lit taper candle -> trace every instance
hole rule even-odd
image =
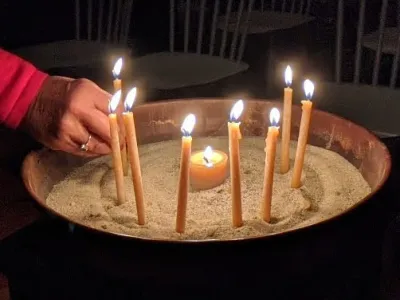
[[[306,99],[301,101],[302,105],[302,113],[297,146],[295,160],[292,177],[291,188],[299,188],[301,185],[301,177],[304,163],[305,153],[309,132],[309,128],[310,124],[312,109],[312,103],[311,99],[313,95],[314,91],[314,84],[308,79],[304,81],[304,88]]]
[[[189,114],[183,122],[181,129],[183,135],[182,140],[181,157],[179,178],[178,189],[178,196],[177,194],[178,202],[176,220],[176,232],[180,233],[184,233],[186,224],[186,217],[187,203],[189,187],[189,175],[190,161],[192,141],[192,137],[191,135],[195,125],[196,121],[195,115]]]
[[[136,91],[137,93],[136,87],[131,89],[128,93],[124,103],[125,110],[123,114],[123,117],[126,135],[127,146],[129,157],[129,163],[130,161],[132,179],[135,196],[136,207],[137,211],[138,223],[140,225],[145,225],[145,219],[144,196],[142,181],[141,169],[139,157],[139,153],[137,144],[137,140],[134,117],[132,110],[133,105],[136,98]]]
[[[120,78],[121,70],[123,65],[123,61],[120,57],[114,65],[114,67],[112,71],[114,77],[113,84],[114,88],[114,92],[121,90],[122,94],[122,81]],[[123,145],[120,151],[121,153],[123,172],[126,177],[128,174],[128,161],[127,157],[126,140],[122,143]],[[120,128],[124,136],[125,132],[124,128]],[[121,118],[121,114],[118,114],[118,117]],[[123,95],[121,94],[121,98],[123,98]],[[121,105],[123,105],[122,102]]]
[[[290,165],[289,152],[290,147],[291,125],[292,101],[293,91],[291,87],[293,75],[290,66],[287,66],[285,73],[285,82],[287,86],[284,90],[283,118],[282,123],[282,130],[281,153],[281,163],[280,170],[282,174],[289,172]]]
[[[266,147],[265,149],[266,153],[264,175],[264,179],[262,199],[262,217],[265,222],[270,222],[271,214],[271,206],[273,185],[274,171],[277,142],[279,134],[279,125],[280,113],[277,108],[272,108],[269,115],[270,121],[270,125],[268,128],[268,132],[266,140]]]
[[[242,213],[241,190],[240,165],[240,159],[239,140],[241,139],[240,124],[239,120],[243,111],[244,107],[243,100],[238,100],[234,105],[231,110],[230,117],[228,124],[229,148],[230,170],[231,189],[232,205],[232,222],[234,227],[241,227],[243,224]]]
[[[121,91],[117,91],[112,97],[109,106],[109,116],[108,114],[110,129],[113,166],[115,177],[117,193],[117,197],[119,204],[125,203],[126,197],[124,186],[124,179],[121,156],[119,136],[118,129],[118,124],[116,110],[119,104],[121,96]]]

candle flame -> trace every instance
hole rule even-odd
[[[120,74],[122,67],[123,62],[122,58],[119,58],[114,65],[114,67],[112,71],[113,75],[116,79],[120,76]]]
[[[181,129],[182,132],[184,136],[190,136],[194,128],[196,121],[195,115],[194,114],[190,114],[188,115],[187,115],[182,124]]]
[[[271,126],[278,127],[278,126],[280,119],[280,113],[278,109],[276,108],[272,108],[270,112],[270,117],[269,115]]]
[[[288,87],[290,87],[292,83],[293,75],[293,74],[292,70],[290,66],[287,66],[285,72],[285,82]]]
[[[234,105],[231,110],[230,115],[230,121],[233,122],[237,122],[241,115],[243,111],[244,107],[243,100],[238,100]]]
[[[109,103],[109,110],[110,114],[115,113],[116,110],[120,101],[121,95],[121,90],[118,90],[112,97]]]
[[[213,148],[212,150],[211,146],[207,146],[204,152],[203,157],[204,162],[207,167],[212,167],[213,165],[212,161],[211,161],[213,153]]]
[[[135,87],[129,91],[127,95],[124,103],[125,111],[131,111],[133,105],[136,98],[137,88]]]
[[[310,100],[312,98],[314,91],[314,86],[313,82],[308,79],[306,79],[303,85],[305,93],[307,100]]]

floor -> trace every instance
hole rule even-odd
[[[0,292],[0,300],[8,300],[10,299],[9,294],[8,288],[3,288],[5,289],[1,289]]]
[[[7,285],[8,283],[6,278],[0,273],[0,300],[9,300],[9,293]]]
[[[39,217],[39,213],[36,209],[25,189],[19,175],[19,171],[23,158],[30,150],[35,148],[37,144],[28,137],[23,134],[18,134],[7,129],[0,127],[0,140],[9,142],[0,148],[0,241],[33,222]],[[6,278],[0,272],[0,300],[9,300],[8,291]]]

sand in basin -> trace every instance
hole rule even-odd
[[[136,211],[131,176],[125,178],[128,203],[116,206],[116,190],[110,157],[98,158],[75,170],[66,179],[55,186],[47,199],[48,204],[60,213],[88,226],[111,232],[117,232],[141,237],[171,239],[226,239],[265,235],[315,223],[337,214],[355,204],[370,192],[370,188],[357,169],[342,157],[331,151],[311,146],[307,147],[303,178],[304,185],[299,189],[290,188],[291,171],[284,175],[279,174],[279,148],[278,146],[273,189],[272,210],[273,225],[261,221],[260,213],[265,155],[265,139],[257,137],[246,137],[240,143],[241,159],[242,193],[244,226],[234,230],[231,225],[231,202],[229,177],[223,185],[206,191],[190,191],[188,200],[186,233],[178,234],[174,231],[177,201],[176,196],[180,157],[180,140],[163,142],[146,145],[139,147],[145,197],[146,225],[142,226],[137,225]],[[201,150],[210,144],[213,148],[227,152],[228,142],[227,137],[194,138],[192,151]],[[290,151],[292,167],[295,153],[296,142],[292,142]]]

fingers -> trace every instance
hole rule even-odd
[[[109,104],[111,97],[111,95],[108,96],[110,97],[96,97],[94,101],[94,107],[98,110],[107,115],[110,113],[109,110]],[[124,107],[123,100],[122,97],[116,111],[117,114],[122,114],[124,111]]]
[[[86,99],[85,104],[89,104],[89,106],[99,110],[105,114],[109,114],[108,106],[110,98],[111,100],[112,95],[99,87],[98,85],[91,81],[87,79],[77,79],[77,80],[72,81],[70,91],[79,91],[78,95],[71,96],[72,98],[77,97]],[[80,107],[86,106],[80,103]]]
[[[98,155],[105,155],[110,153],[112,151],[111,150],[110,146],[93,133],[92,136],[91,140],[88,145],[88,150],[89,154],[92,153]]]
[[[51,149],[66,152],[77,156],[88,157],[95,157],[108,154],[110,151],[107,144],[102,143],[97,141],[96,137],[92,137],[90,142],[88,145],[88,151],[82,151],[80,148],[81,145],[79,145],[75,142],[68,143],[61,142],[56,145],[50,147]]]
[[[71,140],[76,144],[74,154],[78,151],[75,150],[81,151],[77,153],[82,156],[101,155],[110,154],[111,150],[108,142],[105,141],[95,133],[84,127],[84,125],[77,120],[75,120],[74,129],[69,131]],[[79,148],[86,143],[87,151],[83,151]]]
[[[53,150],[66,152],[77,156],[89,157],[93,157],[98,156],[98,154],[90,152],[85,152],[81,150],[80,151],[80,146],[77,145],[77,143],[68,138],[63,139],[65,140],[60,140],[50,144],[46,143],[45,145],[51,149]]]
[[[77,147],[76,142],[73,141],[69,138],[71,137],[65,137],[65,138],[54,141],[49,141],[51,142],[45,141],[43,143],[44,145],[53,150],[60,151],[64,151],[69,153],[73,153],[75,152]]]
[[[96,88],[96,92],[98,93],[97,97],[94,97],[94,107],[103,113],[107,115],[109,114],[109,102],[112,96],[112,95],[103,90],[98,87],[98,91]]]
[[[95,133],[110,145],[111,145],[111,139],[109,127],[109,122],[108,118],[109,112],[109,100],[111,99],[111,95],[106,92],[102,90],[98,87],[99,91],[99,95],[96,97],[94,97],[94,108],[97,110],[89,110],[84,117],[85,124],[91,132]],[[122,116],[124,109],[123,102],[122,98],[116,112],[118,116],[119,132],[119,139],[122,148],[125,144],[125,131],[124,124]]]
[[[109,121],[108,117],[100,111],[96,109],[92,109],[94,110],[87,111],[84,116],[83,115],[82,121],[89,131],[93,133],[103,140],[103,141],[109,145],[111,145],[111,141]]]
[[[60,127],[61,134],[57,137],[55,142],[60,145],[60,149],[71,153],[83,156],[101,155],[110,153],[111,138],[109,121],[108,116],[108,106],[111,95],[99,87],[94,83],[85,79],[79,79],[71,82],[66,101],[68,104],[68,110],[63,116]],[[121,147],[125,146],[124,125],[118,109],[118,117],[120,140]],[[80,146],[87,143],[87,152],[80,150]],[[88,142],[89,135],[91,135],[91,140]],[[71,140],[67,142],[67,137]]]
[[[92,87],[94,87],[91,92],[92,96],[89,98],[93,99],[93,109],[86,109],[80,112],[82,118],[85,125],[89,130],[97,135],[107,143],[111,146],[111,139],[108,116],[109,114],[109,102],[112,96],[112,95],[103,90],[98,86],[94,83],[91,82]],[[123,102],[122,98],[116,112],[118,116],[119,131],[121,148],[125,145],[125,135],[124,124],[122,116],[124,109]]]
[[[97,110],[93,110],[88,112],[82,119],[82,121],[89,131],[93,133],[110,146],[111,146],[111,136],[110,131],[109,118],[101,112]],[[117,119],[118,123],[119,137],[119,141],[122,148],[125,143],[125,135],[124,124],[123,120],[122,115],[118,115]]]
[[[99,154],[87,151],[87,152],[79,150],[77,147],[76,143],[75,145],[67,148],[63,145],[61,149],[57,149],[60,151],[66,152],[77,156],[85,157],[92,158],[90,157],[95,157],[99,156]],[[53,150],[55,150],[54,148]]]

